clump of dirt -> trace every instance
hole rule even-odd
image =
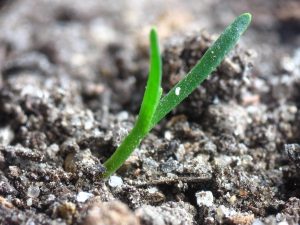
[[[286,47],[283,27],[298,19],[297,14],[290,15],[286,14],[287,6],[279,4],[279,9],[275,9],[269,1],[262,3],[260,10],[270,9],[277,12],[263,17],[259,9],[253,10],[254,18],[258,18],[246,35],[258,34],[249,38],[251,45],[240,43],[226,58],[215,72],[153,130],[118,172],[107,181],[100,178],[105,170],[103,163],[113,152],[133,126],[145,85],[148,66],[148,49],[141,35],[131,31],[154,22],[160,23],[165,38],[163,49],[164,75],[163,86],[165,93],[190,70],[213,42],[215,36],[206,31],[168,36],[174,23],[163,21],[174,21],[173,9],[160,1],[153,1],[153,8],[149,7],[149,3],[125,2],[121,1],[117,4],[91,0],[85,1],[23,1],[3,1],[0,5],[0,216],[0,224],[151,224],[156,225],[173,224],[256,224],[299,224],[300,186],[299,167],[299,104],[300,48],[296,49],[297,37]],[[205,7],[232,19],[234,14],[223,10],[223,1],[202,1]],[[182,6],[179,0],[175,8],[180,8],[190,21],[199,19],[199,13],[194,10],[196,2]],[[261,62],[261,49],[271,49],[280,46],[268,62]],[[260,46],[261,40],[265,40],[265,33],[259,34],[266,24],[273,38],[271,43]],[[219,25],[219,21],[206,12],[209,24]],[[235,9],[242,5],[228,0],[229,6]],[[296,11],[299,5],[295,0],[288,4]],[[156,19],[152,20],[140,12],[148,12]]]

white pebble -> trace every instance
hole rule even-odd
[[[0,131],[0,144],[5,146],[9,145],[14,138],[14,133],[10,127],[8,125],[7,127],[1,128]]]
[[[216,216],[218,219],[222,219],[224,216],[228,216],[229,215],[229,211],[224,205],[220,205],[216,210]]]
[[[76,53],[73,55],[72,56],[70,60],[72,65],[73,64],[75,66],[83,66],[85,65],[87,61],[87,57],[84,55],[80,53]]]
[[[120,187],[123,183],[123,181],[121,177],[117,176],[111,176],[108,182],[108,184],[112,187]]]
[[[181,88],[180,87],[176,87],[175,91],[175,95],[177,95],[177,97],[180,93]]]
[[[216,218],[217,220],[221,220],[224,217],[228,217],[232,216],[236,214],[236,211],[233,209],[229,209],[224,206],[225,205],[220,205],[216,210]]]
[[[32,204],[32,198],[28,198],[30,199],[27,199],[26,203],[28,207],[29,205],[29,208]]]
[[[253,225],[265,225],[263,222],[258,219],[255,219],[252,224]]]
[[[51,194],[49,194],[47,200],[48,201],[54,201],[56,199],[55,195]]]
[[[33,198],[37,198],[39,196],[40,192],[40,190],[38,186],[30,186],[27,191],[27,196]]]
[[[84,124],[84,128],[85,130],[89,130],[93,128],[93,120],[87,120]]]
[[[156,187],[150,187],[152,188],[148,188],[148,192],[151,194],[153,194],[159,191],[158,190]]]
[[[231,205],[235,205],[233,204],[235,203],[237,199],[235,195],[231,196],[228,200],[228,201]]]
[[[94,196],[92,193],[84,192],[79,192],[76,197],[76,199],[78,202],[82,202],[82,203],[89,199],[90,198]]]
[[[168,140],[169,142],[173,137],[173,136],[171,132],[170,131],[166,131],[164,134],[164,138]]]
[[[117,117],[118,121],[123,121],[128,120],[129,116],[128,112],[127,111],[123,111],[119,113],[118,113]]]
[[[283,222],[279,222],[278,225],[289,225],[287,221],[281,221]]]
[[[214,199],[213,195],[211,191],[200,191],[195,194],[197,199],[197,202],[198,206],[205,206],[209,207],[213,205],[213,201]]]

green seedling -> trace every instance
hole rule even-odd
[[[198,85],[202,83],[216,68],[221,62],[231,49],[235,46],[241,35],[245,32],[251,21],[251,13],[244,13],[236,18],[232,24],[228,26],[214,43],[186,76],[180,81],[162,98],[161,78],[162,74],[162,62],[159,49],[158,37],[156,30],[152,27],[150,34],[150,64],[149,75],[146,88],[137,120],[133,128],[113,154],[104,164],[106,171],[104,174],[104,178],[108,177],[119,169],[126,160],[139,145],[143,139],[158,122],[162,119],[173,109],[196,89]]]

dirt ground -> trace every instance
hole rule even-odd
[[[34,224],[141,225],[229,224],[234,225],[296,225],[300,224],[300,90],[300,1],[296,0],[193,0],[189,1],[171,0],[114,0],[110,1],[98,0],[1,0],[0,5],[0,224]],[[218,68],[194,93],[160,123],[153,130],[118,172],[106,182],[100,176],[105,170],[102,163],[110,156],[133,125],[141,102],[148,71],[148,33],[152,25],[156,25],[160,36],[164,68],[163,87],[165,93],[189,71],[223,29],[237,16],[246,11],[253,13],[252,24],[239,43]]]

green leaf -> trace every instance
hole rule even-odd
[[[161,88],[162,65],[160,53],[159,46],[158,38],[156,30],[152,27],[150,34],[150,63],[149,74],[146,88],[140,110],[138,118],[133,128],[128,135],[114,153],[104,164],[106,171],[104,175],[105,179],[113,173],[122,165],[134,150],[136,148],[137,148],[143,138],[147,135],[151,128],[151,123],[162,93]]]
[[[159,49],[158,35],[156,31],[153,27],[150,32],[150,46],[151,50],[150,61],[149,76],[141,107],[137,121],[136,126],[138,126],[142,133],[148,133],[151,128],[151,123],[153,116],[155,112],[161,96],[162,91],[161,90],[162,65]]]
[[[211,47],[207,50],[203,56],[187,75],[172,88],[167,95],[164,96],[159,103],[152,121],[152,127],[154,126],[163,118],[173,109],[196,89],[216,68],[221,62],[228,53],[235,45],[239,39],[241,35],[245,32],[251,21],[251,13],[244,13],[235,19],[235,21],[229,26],[224,31]]]

